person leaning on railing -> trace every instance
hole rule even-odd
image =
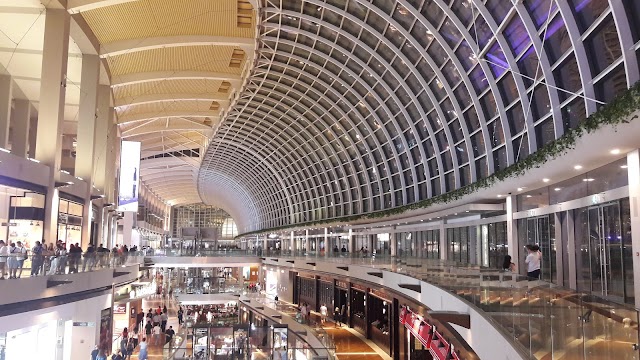
[[[8,255],[8,247],[4,241],[0,239],[0,280],[4,280],[4,276],[7,263]]]
[[[43,257],[44,248],[40,242],[37,240],[31,250],[32,254],[31,275],[29,276],[33,277],[39,275],[43,269],[44,261],[44,255]]]

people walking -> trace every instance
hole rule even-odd
[[[16,279],[17,277],[18,261],[18,257],[22,256],[21,255],[20,251],[14,242],[9,245],[9,254],[7,262],[7,264],[9,268],[9,279]]]
[[[161,328],[159,325],[155,325],[153,328],[153,333],[154,345],[162,345],[161,342],[161,336],[163,333]]]
[[[339,307],[335,307],[334,311],[334,315],[335,327],[337,327],[341,326],[340,322],[341,312],[340,314],[340,309]]]
[[[321,322],[321,324],[325,325],[326,318],[328,314],[328,310],[326,305],[324,304],[322,304],[320,308]]]
[[[177,316],[180,327],[181,326],[183,322],[183,319],[184,313],[181,307],[180,307],[177,313]]]
[[[139,345],[139,350],[138,359],[141,360],[146,360],[148,359],[148,355],[147,350],[148,345],[146,341],[148,339],[145,337],[143,337],[142,340]]]
[[[542,256],[538,245],[527,244],[526,246],[528,253],[527,258],[526,256],[525,262],[527,265],[527,276],[529,281],[538,280],[540,277],[541,260]]]

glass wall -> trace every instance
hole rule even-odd
[[[514,264],[518,260],[524,262],[527,252],[523,247],[529,244],[539,245],[542,254],[541,269],[541,278],[546,281],[557,283],[556,267],[556,253],[555,216],[553,213],[548,215],[518,220],[518,232],[519,244],[523,249],[521,259],[513,259]]]
[[[4,238],[11,242],[21,241],[28,248],[34,245],[36,241],[41,241],[43,236],[44,208],[45,196],[37,193],[27,192],[21,189],[2,186],[0,184],[0,228]]]
[[[439,258],[440,231],[437,229],[435,230],[428,230],[396,233],[395,236],[397,244],[397,256],[411,257],[430,258],[435,259]]]
[[[64,199],[59,199],[58,226],[58,240],[60,240],[67,244],[72,244],[81,243],[83,205]]]
[[[632,261],[630,213],[629,198],[573,210],[576,247],[576,269],[577,287],[579,291],[591,292],[597,295],[604,296],[629,303],[634,303],[633,287],[633,274]]]

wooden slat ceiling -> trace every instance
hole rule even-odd
[[[229,104],[229,98],[239,84],[238,77],[247,73],[245,69],[252,57],[246,46],[227,41],[226,45],[204,45],[200,43],[169,43],[165,46],[147,47],[145,41],[150,38],[167,38],[169,42],[180,36],[213,36],[222,38],[251,39],[255,37],[256,13],[247,0],[136,0],[80,12],[102,46],[122,41],[128,41],[136,48],[128,51],[103,55],[114,82],[126,75],[130,80],[137,74],[154,74],[153,78],[112,87],[117,117],[124,119],[135,117],[135,121],[128,123],[118,121],[121,133],[125,139],[141,141],[145,154],[159,154],[184,149],[200,148],[202,154],[219,120],[219,116]],[[186,189],[184,181],[175,181],[179,189],[165,185],[155,190],[152,182],[148,184],[152,190],[171,203],[198,202],[195,179]],[[158,158],[153,163],[182,164],[191,167],[196,174],[201,159]],[[210,73],[222,78],[218,80],[200,78],[180,79],[180,73]],[[206,112],[217,114],[210,117],[189,117],[189,114]],[[147,116],[151,119],[137,119],[136,115]],[[170,179],[172,174],[169,169],[165,175]],[[163,114],[172,114],[172,117],[161,118]],[[140,177],[145,180],[145,167]],[[230,81],[225,81],[227,73]]]

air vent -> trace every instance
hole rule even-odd
[[[222,82],[218,90],[219,93],[228,93],[230,89],[231,85],[231,83],[227,81],[222,81]]]
[[[240,49],[234,49],[231,58],[229,65],[229,67],[234,68],[240,68],[241,64],[244,59],[245,55],[244,51]]]
[[[252,24],[252,16],[253,10],[252,6],[249,1],[241,0],[237,0],[237,27],[242,28],[251,28]]]
[[[220,103],[216,101],[213,101],[210,106],[210,110],[219,110],[220,108]]]

